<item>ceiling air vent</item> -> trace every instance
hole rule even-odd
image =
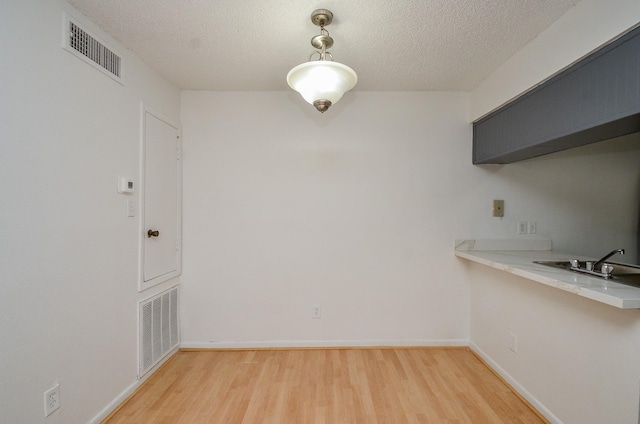
[[[82,28],[67,16],[65,16],[64,25],[64,43],[63,47],[68,51],[104,73],[120,83],[123,84],[122,73],[122,67],[123,61],[121,56],[108,47],[101,41]]]

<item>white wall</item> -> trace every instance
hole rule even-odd
[[[531,395],[541,409],[545,408],[563,423],[637,423],[640,377],[640,364],[637,359],[640,343],[640,311],[622,311],[514,276],[460,260],[468,266],[468,279],[471,291],[470,337],[473,346]],[[539,235],[550,237],[556,250],[597,257],[619,247],[625,247],[628,254],[611,259],[635,263],[638,257],[638,221],[640,217],[640,134],[621,138],[504,166],[476,167],[468,184],[472,188],[463,194],[459,210],[478,211],[478,205],[484,203],[489,211],[491,197],[505,199],[505,217],[487,225],[467,214],[469,238],[506,238],[511,231],[511,238],[527,239],[533,236],[515,236],[517,219],[537,219]],[[518,355],[508,350],[508,335],[510,330],[518,336]]]
[[[621,310],[480,265],[469,263],[469,276],[471,280],[471,332],[472,346],[490,359],[494,367],[503,371],[539,403],[533,402],[543,412],[548,412],[552,423],[577,424],[594,424],[609,423],[634,424],[638,422],[638,406],[640,379],[640,364],[638,360],[640,349],[640,312],[636,310]],[[517,354],[508,350],[508,335],[510,331],[517,336]]]
[[[541,237],[551,239],[554,250],[595,257],[601,257],[613,249],[624,248],[627,253],[623,256],[617,256],[611,260],[640,264],[639,234],[640,214],[640,133],[630,135],[507,165],[487,165],[475,166],[464,178],[469,177],[458,200],[458,238],[484,239],[489,238],[508,238],[525,240]],[[537,235],[517,235],[518,220],[535,221],[537,225]],[[505,203],[505,217],[493,218],[490,213],[492,199],[503,199]]]
[[[8,423],[86,423],[137,380],[137,301],[148,294],[137,294],[138,219],[126,217],[124,196],[116,194],[116,176],[121,175],[138,179],[141,101],[178,122],[179,93],[87,20],[81,19],[87,29],[124,54],[126,86],[122,86],[61,48],[63,9],[80,18],[64,1],[23,0],[4,3],[0,19],[3,61],[0,71],[0,246],[2,294],[0,300],[0,421]],[[61,409],[45,420],[43,393],[56,383],[60,383]]]
[[[471,294],[470,337],[472,345],[554,421],[568,424],[639,423],[640,367],[637,357],[640,346],[640,312],[619,310],[480,265],[467,263]],[[539,234],[552,237],[554,249],[596,256],[618,247],[627,247],[628,256],[615,258],[637,263],[640,190],[640,136],[636,134],[506,166],[478,166],[470,183],[478,190],[461,201],[462,208],[472,209],[485,197],[506,198],[506,217],[487,225],[469,225],[467,231],[478,237],[508,234],[519,219],[537,219]],[[640,21],[640,3],[634,0],[598,1],[584,0],[494,73],[471,94],[471,116],[475,119],[577,59]],[[509,331],[518,336],[518,354],[513,354],[508,348]]]
[[[184,252],[182,338],[184,346],[237,346],[467,343],[468,331],[468,288],[460,273],[461,266],[452,255],[459,172],[470,163],[470,130],[466,93],[351,93],[322,116],[293,92],[249,93],[224,93],[183,91],[181,108],[184,140]],[[313,303],[322,304],[322,319],[310,318]]]
[[[555,245],[590,253],[603,244],[619,246],[627,229],[637,228],[638,154],[634,137],[502,167],[472,167],[469,114],[475,119],[639,21],[637,1],[583,1],[471,93],[351,93],[322,116],[293,93],[183,93],[181,111],[177,91],[122,48],[126,58],[126,86],[122,87],[60,48],[62,9],[72,10],[64,1],[28,0],[7,4],[0,15],[0,38],[5,61],[0,69],[0,166],[2,206],[0,210],[0,280],[4,289],[0,304],[0,407],[8,423],[44,423],[42,392],[59,381],[63,408],[45,421],[51,423],[87,422],[136,381],[137,301],[149,295],[136,293],[138,222],[125,216],[125,198],[115,192],[116,175],[138,176],[140,101],[176,121],[181,113],[184,127],[184,276],[182,320],[185,345],[418,344],[472,342],[566,423],[636,422],[639,371],[635,355],[640,334],[637,311],[620,311],[453,258],[454,237],[514,237],[517,219],[537,219],[540,236],[551,235]],[[612,214],[622,226],[614,229],[615,239],[588,238],[580,229],[610,224]],[[570,190],[590,177],[606,203],[581,198],[589,189]],[[506,348],[506,331],[510,328],[519,335],[519,354],[513,356]],[[506,199],[506,217],[490,218],[491,199]],[[318,321],[310,318],[312,303],[322,303],[324,316]],[[87,27],[114,46],[118,44],[89,23]],[[594,176],[589,170],[609,170]]]
[[[637,251],[640,181],[640,135],[634,135],[505,166],[472,166],[470,134],[464,111],[465,93],[354,93],[322,116],[292,93],[233,93],[183,92],[181,107],[184,139],[184,261],[182,318],[184,346],[230,346],[400,344],[424,344],[463,340],[470,324],[471,343],[522,388],[541,409],[566,423],[607,422],[603,417],[615,416],[625,423],[637,412],[639,366],[634,362],[640,317],[635,311],[621,311],[451,258],[454,238],[516,238],[517,219],[536,219],[539,235],[527,237],[551,237],[557,249],[594,256],[622,245],[632,258]],[[505,199],[506,213],[503,219],[491,217],[491,199]],[[519,355],[507,350],[507,333],[512,330],[519,336]],[[312,303],[323,304],[323,319],[310,318]],[[599,359],[614,357],[616,366],[610,367]],[[575,405],[585,405],[580,396],[589,399],[587,412]],[[468,283],[472,304],[467,308]]]
[[[638,422],[640,315],[635,311],[622,311],[461,260],[451,260],[454,238],[515,238],[518,219],[537,220],[538,230],[536,237],[552,237],[555,249],[595,256],[617,247],[626,247],[629,259],[637,258],[640,179],[640,136],[634,135],[505,166],[471,166],[471,138],[462,93],[352,93],[322,116],[291,93],[225,93],[183,92],[181,109],[185,144],[185,204],[183,302],[183,343],[187,346],[242,346],[356,344],[425,344],[466,338],[468,327],[471,344],[555,423]],[[552,73],[634,24],[625,13],[603,18],[600,3],[587,0],[532,43],[549,42],[534,49],[529,46],[472,93],[471,117],[477,117],[508,99],[547,76],[522,71],[520,61],[547,63],[532,52],[554,52],[555,32],[572,34],[576,26],[587,33],[604,21],[617,28],[578,54],[559,41],[557,56],[566,59]],[[491,218],[491,199],[505,199],[506,213],[503,219]],[[518,354],[511,353],[506,346],[510,330],[518,336]],[[311,303],[323,304],[323,319],[311,320]]]

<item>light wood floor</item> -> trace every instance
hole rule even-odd
[[[110,424],[162,423],[179,424],[213,423],[217,424],[254,423],[302,424],[311,423],[343,424],[354,423],[370,424],[377,423],[545,423],[498,378],[468,348],[411,348],[407,349],[336,349],[302,350],[212,351],[179,352],[166,364],[119,410],[104,422]]]

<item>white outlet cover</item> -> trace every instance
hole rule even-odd
[[[528,232],[528,222],[525,220],[521,220],[519,221],[518,222],[518,226],[517,230],[518,234],[522,235],[523,234],[527,234]]]
[[[508,347],[513,353],[517,353],[517,336],[513,333],[510,332],[508,336]]]
[[[59,384],[56,384],[55,386],[48,390],[44,392],[45,417],[47,417],[55,411],[60,408]]]

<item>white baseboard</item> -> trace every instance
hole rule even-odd
[[[552,424],[563,424],[561,420],[554,415],[545,405],[529,392],[516,380],[475,344],[471,342],[468,346],[479,356],[499,375],[520,395],[528,402],[543,416]]]
[[[253,348],[257,349],[280,348],[322,348],[353,347],[422,347],[465,346],[469,346],[469,340],[461,339],[423,340],[424,339],[394,340],[381,339],[383,340],[295,340],[244,341],[221,341],[199,342],[192,341],[181,342],[180,348],[187,349],[249,349]]]
[[[115,410],[125,401],[149,378],[168,360],[180,349],[176,348],[165,356],[165,358],[163,359],[141,378],[133,383],[122,392],[94,417],[86,424],[99,424]]]

